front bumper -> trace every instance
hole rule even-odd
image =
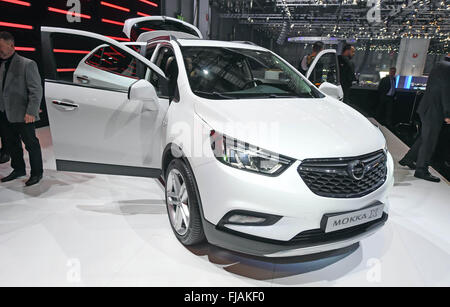
[[[273,257],[289,257],[313,254],[340,249],[354,244],[366,237],[371,235],[384,225],[388,218],[388,216],[385,212],[380,219],[364,224],[326,235],[320,235],[312,236],[310,231],[301,233],[290,241],[282,241],[268,240],[263,238],[250,236],[225,229],[220,229],[214,225],[204,220],[203,223],[205,234],[209,243],[233,251],[256,256]]]
[[[302,232],[321,228],[320,222],[325,214],[338,213],[359,210],[377,201],[385,204],[384,212],[388,215],[389,207],[388,193],[393,184],[393,164],[392,157],[388,154],[387,168],[388,166],[387,178],[384,184],[372,193],[361,197],[348,199],[324,197],[314,194],[304,183],[297,171],[300,160],[293,164],[283,173],[276,177],[264,176],[232,168],[219,162],[214,158],[208,160],[190,161],[198,185],[204,219],[213,225],[219,225],[222,218],[231,211],[240,210],[255,212],[283,217],[273,225],[263,226],[235,225],[229,224],[225,225],[227,231],[270,240],[287,242]]]

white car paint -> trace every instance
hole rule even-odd
[[[137,41],[140,42],[147,42],[156,38],[166,36],[171,36],[178,39],[198,39],[198,37],[187,33],[177,31],[173,31],[155,30],[155,31],[143,33],[140,35]]]
[[[144,32],[137,38],[136,42],[146,42],[151,39],[158,36],[167,35],[172,35],[178,38],[187,38],[194,37],[202,39],[203,37],[199,29],[188,23],[178,19],[170,17],[164,16],[148,16],[146,17],[139,17],[135,18],[127,19],[124,24],[123,31],[128,38],[131,38],[131,31],[133,26],[141,22],[164,21],[172,21],[178,23],[187,27],[191,29],[198,34],[196,36],[190,35],[186,35],[187,33],[176,31],[157,31],[159,30],[148,32]]]
[[[269,100],[243,99],[231,101],[226,100],[210,102],[206,99],[196,99],[195,108],[197,114],[213,128],[221,126],[226,122],[251,123],[265,122],[267,123],[276,122],[277,135],[276,139],[248,133],[248,131],[235,129],[230,125],[224,125],[223,133],[271,151],[283,154],[300,160],[311,157],[320,157],[324,158],[356,156],[376,151],[384,146],[384,139],[379,129],[374,126],[360,113],[342,103],[338,102],[331,98],[326,97],[321,99],[284,99],[275,103]],[[255,108],[259,112],[254,112]]]
[[[385,204],[384,211],[388,213],[389,207],[388,193],[393,184],[393,159],[387,151],[387,178],[384,184],[376,190],[364,196],[350,199],[322,197],[315,194],[309,189],[298,174],[297,168],[304,158],[352,157],[385,149],[385,140],[381,132],[364,117],[353,109],[331,97],[317,98],[218,100],[211,101],[196,95],[191,91],[180,46],[198,46],[227,47],[267,51],[266,49],[248,44],[215,41],[178,39],[163,42],[174,50],[179,70],[177,82],[180,100],[170,102],[167,98],[149,97],[151,103],[137,94],[138,99],[128,96],[135,92],[113,91],[62,84],[55,82],[46,82],[46,100],[55,151],[56,160],[147,168],[161,168],[163,151],[171,143],[182,150],[193,172],[198,188],[205,221],[216,226],[224,215],[232,210],[245,210],[282,216],[278,222],[270,226],[224,225],[230,229],[245,234],[280,241],[287,241],[302,231],[319,228],[323,214],[358,210],[378,201]],[[198,140],[209,140],[210,130],[218,130],[227,135],[274,152],[291,157],[296,161],[279,176],[271,177],[232,168],[220,162],[212,155],[211,148]],[[372,233],[372,230],[357,237],[348,238],[332,244],[321,244],[303,249],[294,248],[283,252],[267,253],[266,256],[288,256],[319,252],[347,246]],[[243,130],[232,129],[225,124],[257,122],[277,124],[277,138],[257,137]],[[145,63],[153,73],[164,74],[156,65],[124,45],[95,34],[68,29],[64,32],[97,38],[122,49]],[[55,99],[78,104],[71,112],[52,103]],[[61,29],[43,28],[46,32],[61,32]],[[145,88],[145,84],[141,82],[139,88]],[[221,245],[220,240],[211,243]]]
[[[165,116],[168,106],[168,100],[160,99],[159,108],[156,112],[142,100],[128,100],[127,91],[111,91],[93,88],[85,88],[81,91],[74,91],[71,85],[46,82],[45,88],[46,94],[47,109],[55,151],[55,155],[59,160],[78,161],[87,161],[93,163],[113,164],[138,167],[146,167],[159,168],[161,163],[160,140],[157,136],[161,133],[163,116]],[[64,97],[63,101],[71,103],[75,102],[80,106],[72,111],[68,111],[63,108],[54,105],[51,101],[60,99]]]

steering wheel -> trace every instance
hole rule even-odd
[[[257,87],[257,86],[262,84],[264,83],[260,80],[256,79],[251,79],[253,80],[250,80],[245,83],[243,88],[246,89]],[[250,85],[252,84],[255,86],[249,87],[249,85]]]

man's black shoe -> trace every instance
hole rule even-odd
[[[11,157],[7,154],[1,154],[0,157],[0,164],[6,163],[9,162],[10,158]]]
[[[26,181],[25,185],[27,186],[31,186],[36,184],[40,182],[40,180],[44,177],[41,175],[37,175],[39,176],[31,176],[28,181]]]
[[[414,175],[414,177],[422,179],[433,182],[440,182],[440,178],[437,177],[432,175],[427,171],[416,171]]]
[[[400,160],[399,163],[402,166],[406,166],[413,170],[416,169],[416,163],[413,161],[412,161],[404,158]]]
[[[26,173],[24,172],[13,171],[11,174],[1,179],[2,182],[7,182],[23,177],[25,177]]]

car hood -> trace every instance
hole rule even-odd
[[[326,98],[306,99],[301,98],[261,99],[218,100],[197,99],[195,107],[196,112],[211,128],[234,138],[276,153],[298,159],[315,158],[349,157],[361,155],[383,149],[385,145],[385,140],[380,130],[361,114],[352,108],[337,100],[327,97]]]

